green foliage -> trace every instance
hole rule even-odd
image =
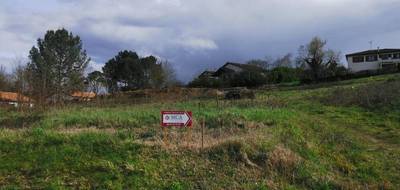
[[[106,86],[106,81],[103,73],[99,71],[94,71],[90,73],[89,73],[87,77],[87,81],[89,89],[95,93],[98,94],[98,93],[102,87]]]
[[[32,93],[37,96],[41,101],[54,95],[55,95],[54,101],[61,102],[63,95],[68,95],[77,90],[82,90],[84,81],[84,76],[83,78],[84,71],[90,60],[83,48],[82,42],[79,36],[75,36],[67,31],[66,29],[60,29],[55,31],[51,30],[47,31],[43,39],[38,39],[37,46],[32,48],[29,55],[30,61],[27,68],[30,73],[30,79],[29,81],[33,91]]]
[[[220,145],[212,148],[208,151],[208,155],[211,160],[214,160],[222,162],[229,160],[231,162],[239,162],[241,161],[244,147],[243,143],[238,141],[235,141],[231,142],[227,142]]]
[[[249,71],[245,71],[234,75],[230,78],[229,79],[230,87],[257,87],[267,83],[267,79],[266,74],[263,72]]]
[[[210,88],[220,88],[228,86],[228,82],[218,78],[198,77],[200,78],[196,78],[188,84],[189,87],[193,87]]]
[[[195,79],[188,84],[189,87],[199,87],[214,88],[235,87],[257,87],[267,83],[267,79],[266,74],[262,72],[250,71],[245,71],[233,75],[218,77],[219,78],[204,77],[200,77]]]
[[[269,61],[265,60],[258,59],[254,59],[249,61],[245,64],[254,65],[260,67],[267,70],[267,68],[268,70],[271,63]]]
[[[110,92],[115,92],[121,90],[126,91],[138,89],[149,88],[157,88],[161,87],[164,81],[165,77],[163,71],[162,65],[157,63],[157,59],[153,56],[141,58],[134,52],[125,50],[120,52],[112,59],[107,62],[103,68],[103,72],[105,77],[107,81],[107,85]]]
[[[185,186],[181,184],[183,183],[178,182],[174,182],[172,183],[166,188],[164,189],[169,190],[183,190],[188,188],[183,187]]]
[[[339,53],[325,47],[327,42],[318,37],[314,37],[307,45],[300,46],[299,50],[299,54],[297,59],[298,65],[300,65],[304,70],[302,81],[307,82],[314,81],[314,82],[334,77],[339,77],[343,74],[347,74],[346,70],[343,66],[339,66],[340,64],[340,57]]]
[[[282,67],[277,67],[268,72],[267,77],[268,75],[268,82],[271,83],[286,83],[298,81],[300,80],[300,76],[299,76],[302,71],[302,70],[298,68]]]

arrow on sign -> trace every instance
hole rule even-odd
[[[187,127],[192,126],[192,112],[188,111],[162,111],[161,114],[162,118],[160,119],[162,120],[161,125],[164,127],[176,126],[177,127]]]

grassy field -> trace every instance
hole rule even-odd
[[[5,189],[68,189],[72,188],[85,189],[400,189],[400,100],[399,92],[400,74],[394,74],[339,82],[304,86],[285,86],[271,91],[259,90],[255,100],[224,101],[213,99],[196,99],[183,102],[153,103],[136,105],[101,106],[70,106],[62,108],[51,108],[43,112],[19,112],[15,110],[0,110],[0,186]],[[194,125],[192,129],[175,129],[162,130],[160,126],[160,110],[193,110]],[[206,122],[204,149],[201,145],[201,129],[199,123],[204,118]]]

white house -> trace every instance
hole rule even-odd
[[[346,55],[346,58],[348,63],[348,67],[352,72],[356,72],[370,70],[370,71],[388,68],[399,68],[400,64],[400,49],[377,49],[375,50],[369,50],[350,54]]]

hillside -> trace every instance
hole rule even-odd
[[[0,187],[11,189],[54,189],[72,188],[81,189],[400,189],[400,101],[400,74],[392,74],[332,83],[303,86],[283,86],[273,90],[258,90],[254,100],[243,100],[227,101],[212,99],[194,99],[183,102],[151,103],[132,105],[111,105],[107,106],[75,105],[62,108],[52,108],[42,112],[35,111],[21,112],[14,110],[0,110]],[[192,110],[194,117],[194,126],[191,130],[174,128],[163,131],[160,126],[160,110]],[[206,124],[204,149],[201,148],[201,133],[200,122],[204,117]]]

